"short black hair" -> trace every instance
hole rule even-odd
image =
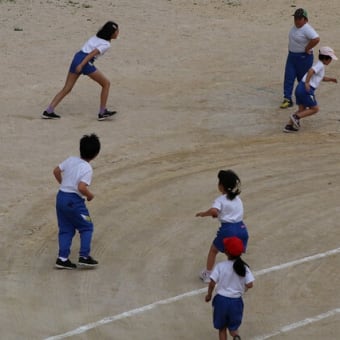
[[[96,134],[92,134],[90,135],[84,135],[80,140],[80,155],[82,159],[87,160],[91,160],[93,159],[99,154],[101,146],[100,141],[97,135]]]
[[[104,26],[97,32],[96,36],[99,38],[109,41],[111,40],[112,36],[119,28],[118,24],[113,21],[109,21],[104,24]]]

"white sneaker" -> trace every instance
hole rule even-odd
[[[210,283],[210,277],[211,271],[209,271],[205,269],[206,270],[201,271],[199,276],[201,280],[205,283]]]
[[[290,118],[293,123],[294,128],[298,130],[300,129],[300,120],[296,114],[292,114],[291,113]]]

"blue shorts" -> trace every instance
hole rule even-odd
[[[244,248],[244,252],[246,252],[247,245],[249,236],[248,233],[246,225],[245,225],[242,220],[241,222],[233,223],[222,223],[218,231],[217,232],[216,237],[213,242],[213,244],[219,251],[224,253],[225,252],[224,248],[223,239],[227,237],[231,237],[235,236],[241,239],[243,243]]]
[[[69,71],[71,73],[77,74],[76,69],[76,68],[84,59],[88,54],[81,51],[80,51],[75,54],[70,66]],[[97,70],[93,63],[94,63],[94,60],[90,60],[82,69],[81,74],[87,75],[96,71]]]
[[[297,105],[301,105],[305,107],[309,107],[309,108],[317,106],[318,104],[316,100],[315,93],[314,95],[315,89],[312,87],[310,87],[310,91],[308,92],[307,92],[305,87],[305,83],[301,81],[298,85],[295,90],[296,102]]]
[[[230,331],[234,331],[238,330],[242,322],[244,305],[242,297],[236,298],[231,298],[227,297],[217,294],[213,299],[212,303],[213,309],[213,324],[215,329],[222,329],[226,328]]]

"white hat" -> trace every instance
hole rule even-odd
[[[339,60],[338,59],[335,54],[333,49],[327,46],[323,47],[321,47],[319,51],[320,53],[320,54],[328,56],[335,60]]]

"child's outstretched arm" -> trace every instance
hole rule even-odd
[[[58,183],[61,184],[62,180],[62,176],[61,174],[62,172],[60,168],[59,167],[58,165],[53,171],[53,173]]]
[[[337,83],[337,79],[336,78],[328,77],[323,77],[323,81],[326,82],[332,82]]]
[[[203,217],[210,216],[214,218],[217,218],[218,216],[219,210],[215,208],[211,208],[206,211],[202,212],[198,212],[196,215],[196,217]]]

